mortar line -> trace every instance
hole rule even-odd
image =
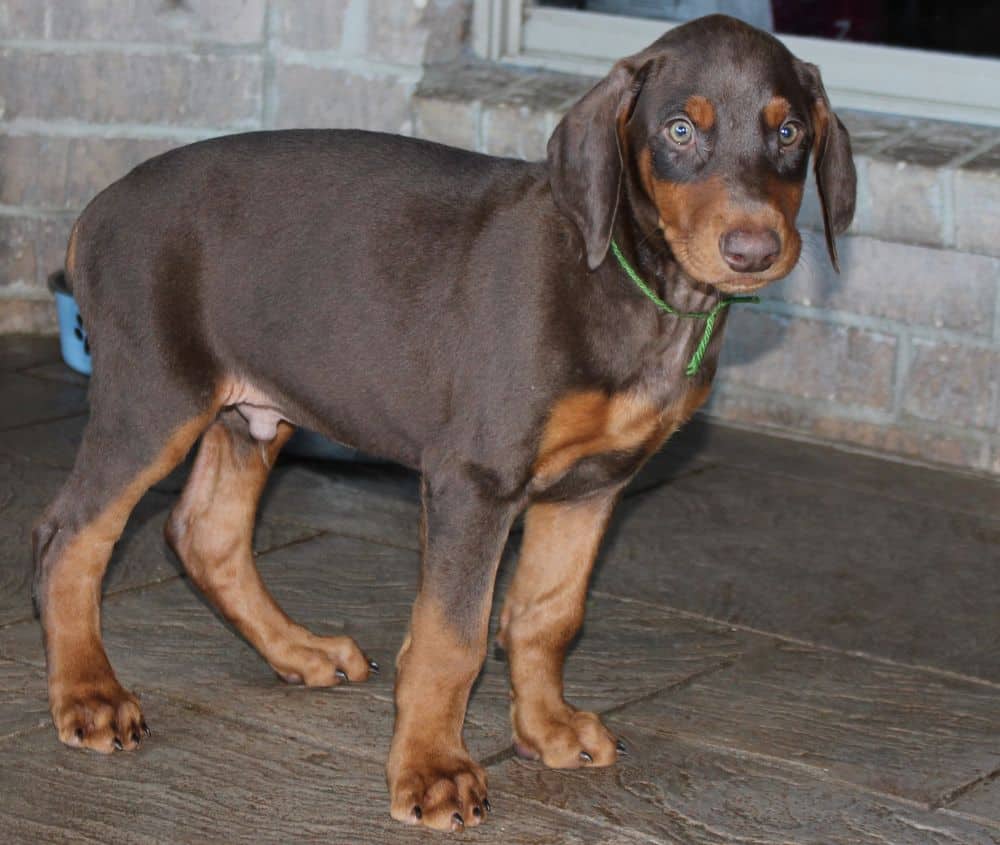
[[[43,135],[54,137],[142,140],[175,140],[182,144],[242,131],[250,131],[257,127],[254,119],[238,120],[225,127],[159,124],[115,123],[90,122],[72,118],[50,119],[18,117],[8,120],[0,120],[0,131],[10,136],[33,135]]]
[[[836,418],[882,427],[897,424],[889,411],[859,405],[839,403],[833,400],[803,397],[773,389],[744,384],[723,374],[717,381],[721,399],[741,398],[770,400],[806,414],[812,419],[830,415]],[[801,429],[792,429],[773,423],[761,424],[751,429],[721,415],[709,413],[709,418],[724,424],[763,434],[782,434],[793,439],[801,439],[823,445],[900,462],[992,480],[992,475],[984,470],[972,468],[966,465],[944,464],[921,460],[911,455],[903,455],[866,449],[861,445],[821,438]],[[968,428],[909,415],[903,419],[908,429],[918,434],[947,436],[980,444],[994,435],[984,428]]]
[[[990,150],[999,143],[996,134],[990,134],[963,154],[957,156],[949,161],[944,169],[957,170],[973,159]]]
[[[264,38],[261,54],[262,69],[261,90],[261,106],[259,118],[262,129],[271,129],[274,125],[274,119],[277,112],[277,64],[275,47],[277,43],[276,33],[277,29],[276,23],[277,9],[272,0],[267,0],[264,22]]]
[[[912,344],[912,337],[909,331],[901,331],[898,335],[893,386],[892,409],[892,417],[898,422],[902,414],[905,397],[905,393],[913,355]]]
[[[871,316],[838,309],[812,305],[808,306],[775,298],[765,297],[756,308],[755,313],[766,313],[809,320],[829,325],[864,329],[871,332],[893,337],[905,331],[930,340],[942,340],[963,345],[992,348],[991,327],[976,335],[962,330],[909,323],[884,317]]]
[[[68,56],[111,52],[128,56],[178,56],[198,59],[206,57],[252,57],[261,44],[257,41],[240,44],[228,42],[204,40],[180,42],[81,40],[14,38],[0,39],[0,48],[28,52],[52,53]]]

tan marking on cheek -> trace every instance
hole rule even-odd
[[[681,184],[657,179],[653,170],[652,151],[647,148],[639,158],[639,170],[643,185],[657,209],[661,225],[669,239],[690,240],[708,219],[716,217],[725,210],[728,204],[728,193],[722,180],[717,177]]]
[[[774,96],[763,109],[763,114],[766,126],[776,132],[787,119],[790,113],[791,108],[789,103],[784,97],[778,96]]]
[[[688,98],[684,106],[685,111],[698,129],[704,132],[710,131],[714,126],[716,117],[714,107],[708,99],[699,95],[695,95]]]
[[[783,217],[788,228],[794,227],[794,222],[801,204],[804,187],[801,182],[790,182],[773,177],[768,179],[767,188],[767,195]]]

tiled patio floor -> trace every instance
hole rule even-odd
[[[567,689],[574,703],[601,710],[632,751],[615,769],[563,773],[518,760],[510,753],[504,664],[491,656],[470,703],[466,734],[472,752],[488,764],[494,813],[486,825],[459,836],[484,843],[914,843],[1000,843],[1000,484],[891,463],[695,421],[648,467],[617,514],[594,581],[586,627],[568,663]],[[393,469],[284,461],[274,474],[255,541],[265,580],[291,615],[324,633],[348,631],[384,668],[369,684],[318,692],[287,686],[195,594],[161,540],[162,522],[183,478],[177,472],[149,494],[135,514],[107,576],[104,622],[106,647],[123,683],[140,692],[153,735],[137,753],[109,758],[62,748],[48,722],[40,631],[30,608],[30,526],[66,475],[86,415],[85,383],[60,365],[55,341],[5,337],[0,351],[0,842],[199,843],[275,842],[380,843],[440,841],[441,835],[405,828],[389,820],[383,774],[392,723],[393,657],[403,637],[418,570],[416,485],[413,476]],[[497,606],[512,569],[512,550],[499,577]]]

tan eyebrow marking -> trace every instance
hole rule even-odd
[[[763,115],[767,126],[771,129],[776,131],[786,121],[789,116],[791,109],[790,103],[783,97],[779,96],[773,96],[763,110]]]
[[[715,111],[710,101],[705,97],[698,95],[693,95],[687,99],[684,106],[684,110],[699,130],[704,131],[708,131],[714,126],[715,120]]]

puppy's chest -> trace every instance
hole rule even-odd
[[[625,482],[704,401],[711,383],[696,381],[690,385],[686,383],[657,397],[655,390],[634,389],[617,393],[594,390],[575,391],[559,397],[550,409],[542,432],[536,457],[532,469],[532,488],[540,498],[559,499],[581,496]]]

